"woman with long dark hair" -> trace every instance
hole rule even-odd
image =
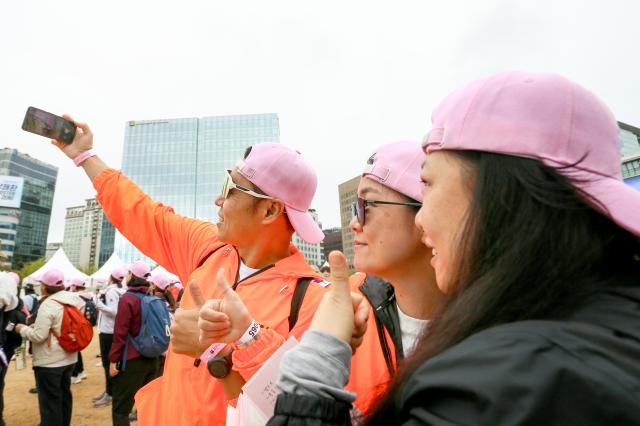
[[[433,113],[433,128],[423,143],[427,156],[421,176],[425,184],[422,207],[415,220],[432,252],[437,284],[446,295],[445,304],[422,337],[414,357],[402,367],[390,391],[367,421],[371,424],[482,424],[491,425],[514,424],[640,424],[640,241],[640,195],[622,182],[617,123],[607,108],[593,94],[557,74],[501,73],[468,85],[448,96]],[[348,412],[354,395],[341,390],[348,378],[354,311],[360,300],[349,295],[343,255],[331,253],[333,290],[323,301],[310,328],[297,348],[286,354],[281,364],[280,394],[271,424],[348,424]],[[331,371],[317,381],[313,371]]]

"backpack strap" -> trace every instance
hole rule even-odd
[[[217,247],[211,251],[200,260],[196,267],[196,269],[201,267],[208,259],[209,257],[215,253],[215,252],[223,247],[225,247],[226,244],[224,244]]]
[[[295,325],[298,319],[299,314],[305,295],[310,283],[314,278],[303,277],[298,279],[294,293],[292,297],[291,304],[289,319],[289,331],[291,331]]]

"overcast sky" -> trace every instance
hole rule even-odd
[[[111,167],[120,167],[125,121],[132,120],[272,112],[280,115],[281,143],[297,148],[315,165],[320,180],[314,204],[325,227],[339,226],[338,184],[358,174],[376,146],[396,140],[419,139],[429,130],[430,112],[442,97],[461,84],[497,71],[511,69],[561,72],[592,90],[607,102],[619,120],[640,126],[640,61],[638,57],[640,1],[387,1],[191,1],[65,1],[25,0],[0,3],[0,146],[12,147],[60,167],[48,242],[63,241],[65,207],[81,204],[95,193],[87,177],[44,139],[19,129],[26,109],[31,105],[88,122],[95,133],[94,148]]]

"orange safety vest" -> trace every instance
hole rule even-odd
[[[356,393],[355,408],[360,414],[368,414],[374,407],[379,397],[384,394],[392,378],[389,372],[381,345],[374,314],[373,307],[371,307],[367,324],[367,330],[363,338],[362,344],[357,349],[351,360],[351,370],[348,384],[345,389]],[[366,278],[366,274],[358,272],[352,275],[349,280],[352,292],[360,292],[359,288]],[[384,335],[388,345],[394,368],[397,368],[395,345],[385,327]]]
[[[177,275],[183,283],[197,280],[205,299],[219,297],[215,282],[216,272],[223,267],[228,282],[236,282],[240,259],[235,248],[220,241],[217,236],[217,226],[209,222],[188,218],[175,214],[172,208],[153,201],[132,182],[118,171],[107,169],[94,178],[93,183],[98,193],[97,197],[111,223],[135,246],[169,271]],[[325,282],[309,266],[300,252],[291,244],[291,255],[279,261],[273,266],[240,282],[236,290],[255,319],[268,329],[262,333],[263,337],[249,348],[235,351],[233,357],[234,367],[247,381],[291,334],[299,339],[308,327],[325,291]],[[194,358],[173,353],[170,346],[166,358],[163,376],[149,383],[136,394],[139,425],[224,425],[226,421],[227,400],[221,385],[209,374],[205,364],[194,366]],[[295,327],[290,332],[288,319],[292,298],[298,279],[303,277],[314,278],[305,295]],[[187,309],[195,307],[187,286],[180,307]]]

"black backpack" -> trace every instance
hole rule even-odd
[[[80,295],[80,297],[85,303],[84,315],[91,325],[94,326],[97,324],[97,320],[98,314],[96,305],[92,298],[86,298]]]

